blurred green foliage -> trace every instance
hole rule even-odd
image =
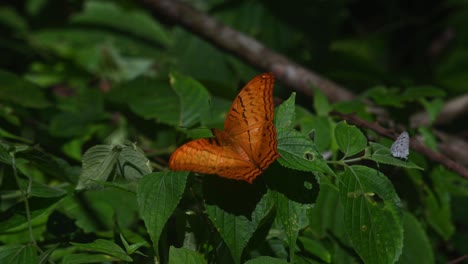
[[[333,110],[356,114],[365,120],[376,121],[362,99],[370,100],[389,111],[391,119],[407,125],[410,114],[423,110],[429,113],[431,123],[409,133],[422,135],[432,148],[436,148],[432,124],[445,101],[468,92],[468,2],[459,0],[404,1],[334,0],[329,1],[191,0],[186,2],[320,74],[341,84],[359,96],[356,100],[332,104],[317,90],[314,99],[293,94],[279,83],[275,84],[275,95],[285,101],[276,108],[275,120],[281,158],[251,185],[215,177],[168,171],[168,156],[187,139],[211,136],[208,128],[222,128],[226,113],[238,89],[259,72],[235,57],[225,53],[137,1],[11,0],[0,3],[0,263],[62,263],[119,262],[153,263],[156,259],[162,263],[287,263],[431,263],[446,262],[468,253],[467,211],[468,183],[457,175],[415,153],[411,153],[409,163],[392,158],[389,152],[390,141],[327,116]],[[437,128],[465,132],[467,123],[456,121]]]

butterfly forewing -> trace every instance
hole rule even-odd
[[[274,76],[270,73],[265,73],[254,78],[246,85],[235,99],[227,116],[225,124],[225,130],[242,148],[248,155],[251,161],[261,167],[268,167],[278,156],[276,130],[273,123],[274,106],[273,97]],[[268,161],[265,165],[264,161]]]

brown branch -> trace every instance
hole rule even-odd
[[[285,57],[269,49],[259,42],[252,38],[229,27],[207,15],[178,0],[142,0],[160,14],[170,19],[205,39],[211,43],[243,60],[248,64],[253,66],[263,71],[273,72],[278,79],[286,85],[306,95],[313,95],[313,91],[311,85],[319,89],[332,101],[338,101],[349,100],[355,97],[353,94],[339,85],[299,65]]]
[[[410,140],[410,145],[411,149],[415,150],[421,153],[427,157],[431,160],[439,163],[443,165],[447,168],[459,174],[468,180],[468,169],[464,167],[443,155],[432,150],[428,148],[416,140]],[[389,130],[381,126],[377,123],[371,123],[359,118],[353,114],[345,114],[337,112],[332,112],[331,115],[339,116],[340,118],[356,125],[362,127],[368,128],[374,131],[383,136],[391,138],[396,139],[396,136]]]
[[[192,7],[177,0],[141,0],[159,14],[175,22],[220,48],[234,55],[249,64],[263,71],[269,71],[274,73],[281,82],[299,92],[309,96],[313,95],[313,91],[311,85],[318,88],[328,97],[330,101],[340,101],[349,100],[355,98],[354,94],[332,81],[322,77],[316,73],[299,65],[285,57],[269,49],[259,42],[243,34],[203,13],[192,8]],[[415,150],[425,155],[431,160],[439,162],[448,168],[458,173],[468,179],[468,170],[459,164],[437,153],[418,143],[413,140],[410,146]],[[394,135],[388,130],[378,125],[369,123],[354,116],[335,113],[343,118],[360,126],[369,128],[374,130],[378,133],[387,137],[394,138]]]

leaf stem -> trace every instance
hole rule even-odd
[[[11,159],[13,172],[16,181],[19,189],[20,189],[21,195],[24,201],[25,207],[25,212],[28,224],[28,228],[31,244],[36,245],[36,243],[33,232],[32,227],[31,220],[31,216],[29,202],[29,196],[31,192],[32,180],[29,176],[27,176],[28,180],[28,183],[27,190],[24,190],[21,185],[19,177],[17,172],[15,154],[14,152],[10,152]]]

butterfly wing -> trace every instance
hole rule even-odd
[[[227,145],[222,145],[217,138],[205,138],[203,139],[193,140],[179,147],[170,157],[169,166],[172,170],[179,171],[191,171],[206,174],[217,174],[223,177],[238,180],[244,180],[250,183],[259,175],[263,172],[255,167],[247,160],[231,147]],[[218,131],[218,133],[222,133],[222,131]]]
[[[390,149],[391,155],[394,157],[403,159],[407,160],[409,153],[409,135],[407,131],[405,131],[400,134],[396,140],[392,145]]]
[[[173,170],[190,171],[207,174],[215,174],[227,178],[246,181],[250,183],[278,158],[276,130],[273,123],[274,105],[272,95],[273,91],[274,77],[270,72],[258,76],[251,80],[241,91],[234,101],[228,113],[224,127],[224,131],[213,130],[215,137],[195,140],[187,143],[178,148],[171,156],[168,166]]]
[[[266,73],[257,76],[250,81],[241,91],[235,99],[227,116],[224,127],[224,132],[230,137],[234,144],[238,145],[247,156],[252,165],[263,171],[279,157],[277,146],[278,145],[275,127],[273,123],[274,107],[273,97],[274,75],[270,73]]]

